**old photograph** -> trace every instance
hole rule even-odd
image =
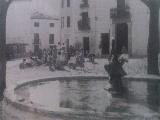
[[[160,15],[160,0],[0,0],[0,120],[160,120],[160,41],[160,33],[159,29]]]

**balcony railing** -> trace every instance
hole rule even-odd
[[[80,6],[81,9],[88,8],[89,8],[89,4],[87,3],[84,3],[80,4]]]
[[[110,17],[113,19],[128,18],[130,18],[131,14],[130,16],[130,9],[127,7],[123,9],[121,8],[112,8],[110,11]]]
[[[90,26],[90,19],[88,18],[84,20],[79,20],[78,23],[78,29],[82,31],[89,31],[91,29]]]

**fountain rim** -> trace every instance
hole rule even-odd
[[[144,82],[160,82],[160,76],[159,75],[155,75],[143,74],[139,74],[135,75],[128,75],[124,77],[123,76],[123,80],[122,78],[123,82],[133,81]]]
[[[14,91],[20,88],[31,84],[35,84],[43,82],[49,82],[59,80],[74,80],[72,79],[80,80],[81,79],[82,80],[87,79],[91,80],[89,79],[104,79],[102,80],[106,79],[109,80],[109,78],[105,76],[72,76],[70,77],[53,77],[40,79],[28,81],[17,85],[14,89]]]
[[[85,79],[101,79],[105,80],[103,79],[109,80],[107,76],[71,76],[67,77],[53,77],[40,79],[34,80],[29,81],[21,83],[17,85],[13,88],[9,90],[6,90],[4,94],[4,98],[3,103],[4,101],[7,105],[10,104],[11,106],[23,111],[27,112],[31,112],[37,114],[43,115],[51,117],[54,116],[65,117],[65,118],[70,116],[71,115],[73,117],[72,115],[81,115],[79,116],[86,115],[91,115],[91,116],[93,115],[99,117],[97,116],[102,116],[98,113],[99,114],[94,114],[96,113],[92,111],[88,111],[76,110],[76,111],[71,109],[68,111],[61,111],[51,110],[44,108],[39,107],[41,106],[29,105],[29,104],[18,101],[16,97],[15,90],[20,89],[22,87],[32,84],[37,84],[42,82],[46,82],[58,80],[75,79],[77,80],[82,79],[82,80]]]

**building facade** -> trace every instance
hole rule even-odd
[[[111,9],[110,12],[112,30],[111,35],[115,40],[116,42],[116,49],[117,51],[121,51],[124,46],[127,50],[130,57],[145,57],[147,53],[147,47],[149,31],[149,10],[145,4],[140,0],[117,0],[117,5],[116,7]]]
[[[42,43],[39,48],[49,47],[49,37],[47,36],[52,36],[50,37],[52,40],[53,36],[48,34],[54,34],[54,42],[58,41],[60,38],[59,39],[60,33],[60,23],[58,19],[59,19],[59,1],[54,0],[48,4],[48,2],[44,1],[38,2],[40,1],[32,0],[26,0],[22,1],[16,0],[11,3],[9,7],[7,12],[6,29],[6,34],[7,54],[7,58],[11,59],[19,57],[24,57],[26,53],[30,51],[34,51],[34,47],[33,43],[34,39],[34,32],[39,34],[41,44]],[[34,16],[38,16],[34,14],[39,14],[42,18],[42,15],[45,19],[41,18],[39,19],[33,18],[35,19],[31,19],[31,15]],[[39,27],[34,27],[34,22],[38,21],[39,23]],[[49,23],[54,23],[50,26],[54,26],[55,27],[50,27]],[[40,13],[34,13],[35,11],[39,11]],[[48,14],[53,17],[51,17],[47,16]],[[44,15],[40,14],[41,13],[45,14]],[[45,8],[47,9],[42,9]]]
[[[149,31],[149,10],[145,4],[140,0],[61,0],[61,41],[67,44],[74,45],[78,45],[83,48],[85,53],[94,53],[98,55],[104,55],[109,54],[111,50],[113,45],[114,40],[116,45],[116,50],[120,52],[125,47],[130,57],[145,57],[147,53],[147,47]]]
[[[66,43],[66,45],[73,45],[77,47],[83,48],[85,56],[89,53],[94,53],[98,55],[101,54],[105,54],[103,55],[109,54],[110,48],[110,22],[110,9],[116,6],[116,2],[112,0],[66,0],[62,0],[61,3],[61,39],[63,43]]]
[[[50,47],[54,47],[53,46],[58,44],[59,41],[60,43],[60,23],[58,18],[54,18],[43,14],[41,13],[35,12],[37,13],[34,13],[31,17],[31,38],[29,44],[30,42],[30,47],[29,49],[34,52],[36,52],[40,49],[44,49],[44,48],[46,49]]]

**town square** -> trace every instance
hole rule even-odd
[[[0,3],[0,90],[0,120],[160,120],[160,76],[159,72],[160,66],[160,43],[159,20],[160,0],[1,0]]]

